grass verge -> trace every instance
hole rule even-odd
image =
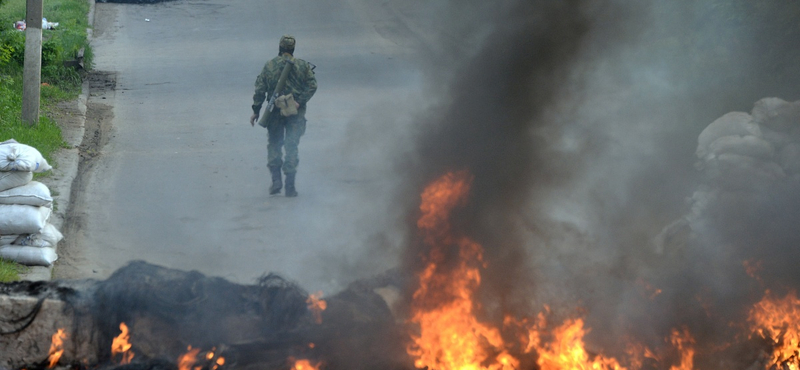
[[[20,277],[19,273],[24,273],[27,269],[27,267],[18,264],[14,262],[8,261],[0,258],[0,283],[15,281],[19,280]]]
[[[73,61],[82,54],[85,67],[90,68],[92,60],[92,52],[87,40],[88,16],[90,5],[89,0],[44,0],[43,16],[50,22],[58,22],[58,26],[51,30],[43,30],[40,121],[32,127],[21,120],[25,33],[14,29],[14,23],[25,18],[26,0],[0,0],[0,141],[11,139],[37,148],[52,166],[58,166],[52,159],[54,152],[66,145],[61,135],[61,130],[57,121],[53,119],[58,103],[76,98],[81,90],[82,77],[80,72],[72,67],[65,66],[65,62]],[[19,280],[19,273],[25,271],[26,267],[0,259],[0,282]]]

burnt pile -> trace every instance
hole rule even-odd
[[[208,277],[196,271],[187,272],[155,266],[144,262],[133,262],[104,281],[59,281],[44,283],[24,282],[0,285],[0,295],[29,298],[28,309],[12,316],[5,315],[0,327],[5,335],[0,336],[0,342],[29,343],[27,353],[19,354],[0,345],[0,367],[37,369],[68,365],[74,368],[164,369],[202,368],[207,369],[289,369],[302,360],[310,364],[325,364],[325,369],[368,368],[408,368],[400,333],[388,305],[374,290],[393,281],[388,278],[356,283],[342,292],[323,301],[311,296],[295,284],[273,274],[265,275],[254,285],[238,285],[220,278]],[[38,325],[39,343],[30,343],[30,339],[19,340]],[[43,331],[60,325],[63,343],[56,349],[56,328],[47,333]],[[45,300],[64,303],[51,309],[43,309]],[[59,358],[53,359],[53,353],[60,351]]]

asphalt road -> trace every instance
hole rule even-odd
[[[393,187],[401,175],[393,164],[406,154],[413,112],[418,109],[421,74],[415,62],[418,42],[403,15],[386,2],[371,5],[353,0],[314,1],[214,0],[182,0],[151,5],[96,3],[94,36],[95,70],[105,72],[117,83],[115,89],[91,92],[88,112],[101,118],[106,142],[79,183],[81,195],[72,207],[76,219],[53,275],[57,278],[104,278],[129,261],[140,259],[168,267],[193,270],[247,284],[266,272],[276,272],[312,291],[332,292],[356,278],[371,276],[395,265],[403,234],[398,232],[402,217],[392,205]],[[288,32],[298,39],[295,56],[315,63],[319,89],[309,104],[307,133],[301,140],[297,198],[268,195],[269,175],[266,166],[266,129],[249,125],[254,80],[267,60],[277,55],[278,38]]]

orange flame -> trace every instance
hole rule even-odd
[[[660,358],[653,353],[649,348],[639,343],[635,343],[629,342],[626,349],[626,354],[628,355],[628,359],[629,366],[631,370],[639,370],[643,368],[645,358],[652,359],[660,363]]]
[[[294,360],[294,363],[292,367],[292,370],[319,370],[319,365],[320,367],[321,363],[311,363],[309,360],[305,359],[302,359],[298,360]]]
[[[119,354],[123,355],[122,356],[119,364],[129,364],[134,357],[134,353],[130,350],[132,346],[129,341],[130,339],[128,326],[124,322],[119,325],[121,331],[120,335],[119,335],[113,339],[111,350],[112,356],[113,357]]]
[[[441,370],[462,369],[511,369],[519,366],[519,361],[503,350],[504,344],[499,330],[479,322],[475,316],[474,292],[480,284],[480,268],[483,264],[481,246],[468,238],[456,238],[450,234],[449,214],[457,206],[463,204],[470,187],[470,175],[465,172],[447,174],[428,186],[422,194],[421,213],[417,225],[423,235],[423,242],[430,248],[425,267],[419,275],[419,285],[413,296],[411,322],[419,325],[420,333],[412,335],[412,343],[406,351],[415,358],[415,367]],[[449,248],[458,248],[459,262],[450,268],[441,267]]]
[[[187,347],[187,352],[182,355],[178,358],[178,366],[179,370],[192,370],[193,366],[197,363],[197,359],[200,349],[198,348],[193,348],[190,346]]]
[[[177,363],[179,370],[199,370],[203,369],[216,370],[226,362],[224,357],[220,356],[218,357],[215,352],[217,348],[214,348],[202,355],[200,354],[201,350],[200,348],[192,348],[192,346],[187,346],[187,352],[179,357]],[[198,358],[202,358],[205,362],[204,364],[198,365]]]
[[[210,370],[217,370],[221,366],[223,366],[225,362],[225,358],[221,356],[217,357],[216,351],[215,347],[204,355],[208,365],[207,368],[210,368]]]
[[[419,331],[411,335],[412,344],[406,350],[415,360],[415,367],[436,370],[503,370],[520,369],[522,360],[511,353],[513,349],[525,348],[523,355],[535,351],[539,354],[538,363],[541,370],[583,369],[624,370],[615,359],[597,355],[592,360],[584,348],[583,337],[585,333],[582,319],[570,320],[554,331],[554,343],[543,344],[540,331],[545,327],[545,314],[541,313],[532,321],[533,325],[527,328],[529,320],[504,317],[504,330],[519,332],[519,344],[507,344],[499,329],[478,321],[476,313],[481,309],[474,296],[481,282],[481,272],[485,265],[482,246],[469,238],[452,234],[449,214],[457,207],[463,205],[469,192],[472,179],[469,173],[463,171],[446,174],[426,187],[421,196],[421,216],[416,223],[428,252],[424,257],[424,267],[418,275],[418,285],[412,297],[410,322],[419,325]],[[447,256],[458,256],[457,262],[446,261]]]
[[[57,332],[53,334],[48,358],[49,364],[48,368],[54,368],[63,354],[64,351],[63,346],[63,342],[68,336],[63,328],[62,328],[57,330]]]
[[[602,370],[621,370],[626,369],[618,363],[616,359],[598,355],[592,360],[584,347],[583,337],[588,331],[583,327],[584,323],[582,319],[569,319],[553,331],[554,341],[536,348],[539,355],[537,362],[541,370],[585,369]]]
[[[753,333],[771,341],[774,345],[769,366],[794,370],[800,369],[800,359],[798,351],[800,351],[800,326],[797,319],[800,315],[800,301],[794,291],[790,292],[783,298],[774,298],[770,291],[766,291],[765,295],[760,302],[756,303],[749,313],[749,319]]]
[[[693,370],[693,360],[695,351],[693,346],[695,342],[694,338],[692,337],[687,328],[683,328],[683,330],[672,329],[671,342],[679,351],[681,355],[681,361],[679,366],[671,366],[670,370]]]
[[[310,294],[306,301],[308,309],[311,311],[315,318],[315,322],[318,324],[322,324],[322,313],[327,307],[326,301],[321,299],[322,295],[321,291],[314,294]]]

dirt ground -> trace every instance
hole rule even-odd
[[[70,206],[67,211],[62,233],[67,236],[60,245],[58,251],[60,260],[83,261],[95,259],[100,256],[90,256],[80,247],[82,239],[82,230],[84,225],[86,212],[82,208],[87,176],[95,166],[104,146],[108,141],[113,120],[113,107],[103,102],[109,94],[113,94],[116,86],[116,74],[102,71],[91,71],[87,76],[89,92],[86,107],[84,129],[81,143],[77,148],[79,154],[68,160],[78,160],[77,174],[71,185],[70,198]],[[56,267],[53,273],[53,278],[73,278],[68,272]],[[74,268],[82,265],[78,263],[69,265]],[[81,275],[86,275],[89,271],[83,271]]]

